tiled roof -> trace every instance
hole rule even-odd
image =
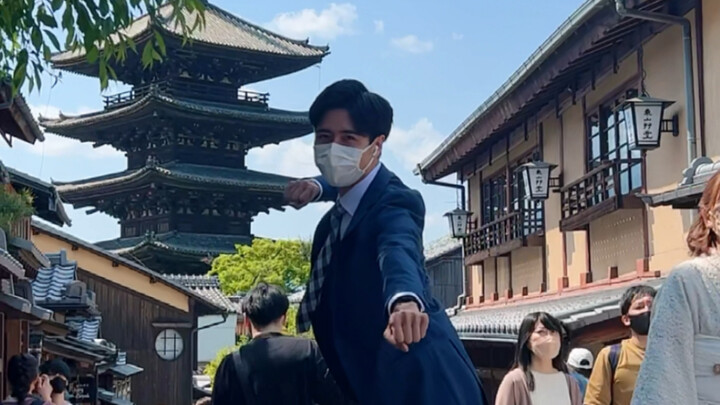
[[[88,189],[97,188],[127,182],[138,181],[150,176],[154,176],[197,184],[201,183],[220,186],[242,187],[254,190],[272,191],[281,193],[291,178],[283,176],[244,169],[181,163],[168,163],[160,165],[149,165],[140,169],[132,170],[71,182],[55,182],[58,191],[62,194]]]
[[[322,57],[328,52],[328,48],[309,45],[308,41],[293,40],[286,38],[243,20],[211,4],[206,3],[205,26],[203,30],[197,29],[191,35],[192,41],[197,42],[255,52],[296,57]],[[133,21],[130,26],[123,30],[123,34],[137,40],[141,37],[148,34],[152,27],[151,19],[147,14]],[[163,30],[181,38],[182,34],[182,28],[168,20],[173,11],[172,5],[168,4],[162,7],[159,12],[164,19],[162,26]],[[84,48],[77,51],[68,51],[52,56],[52,62],[57,63],[80,58],[85,55]],[[183,10],[184,18],[189,24],[193,24],[199,14]]]
[[[76,271],[77,267],[76,262],[65,266],[59,265],[54,265],[48,268],[40,268],[36,277],[32,283],[33,295],[37,301],[58,301],[62,299],[67,285],[76,279]]]
[[[217,276],[174,275],[165,275],[164,277],[176,283],[183,285],[206,299],[225,309],[230,312],[241,312],[237,304],[233,303],[221,290],[219,280]]]
[[[685,169],[682,173],[683,177],[679,185],[675,189],[657,194],[640,196],[644,201],[652,206],[667,205],[671,205],[675,208],[693,209],[697,207],[708,180],[720,170],[720,161],[714,162],[710,158],[702,156],[696,159],[692,162],[691,166]]]
[[[35,230],[49,234],[95,253],[108,259],[124,265],[155,280],[159,280],[172,288],[177,290],[189,296],[199,298],[199,300],[208,309],[219,313],[224,309],[199,296],[190,290],[183,286],[165,279],[158,273],[134,261],[128,259],[88,242],[62,231],[51,225],[33,219],[32,225]]]
[[[101,322],[101,317],[95,317],[93,318],[70,318],[66,319],[66,324],[76,331],[78,339],[87,342],[93,342],[98,339]]]
[[[15,97],[11,99],[12,90],[8,82],[0,81],[0,104],[12,102],[7,108],[0,109],[0,133],[6,133],[16,138],[32,144],[37,140],[41,142],[45,140],[44,135],[33,115],[26,101],[22,95],[18,93]]]
[[[160,234],[149,233],[145,235],[136,237],[121,238],[105,241],[97,242],[96,245],[103,248],[118,254],[126,254],[148,246],[160,249],[198,255],[210,255],[214,256],[219,254],[236,252],[235,245],[249,243],[251,240],[249,236],[239,235],[224,235],[184,233],[173,231]]]
[[[33,194],[33,204],[35,209],[36,215],[59,226],[70,225],[71,221],[65,210],[61,199],[54,185],[48,183],[33,176],[10,167],[6,167],[11,182],[15,188],[21,187],[28,188]]]
[[[480,339],[514,341],[517,337],[518,330],[523,319],[527,314],[540,311],[549,313],[564,322],[570,329],[574,329],[620,316],[619,299],[630,284],[626,284],[621,287],[616,286],[599,290],[592,290],[553,297],[546,297],[530,301],[511,304],[490,306],[486,308],[465,310],[450,319],[462,339]],[[654,279],[643,282],[658,289],[663,279]]]
[[[284,124],[291,125],[300,125],[306,127],[308,134],[312,130],[306,112],[298,112],[267,108],[250,107],[241,105],[232,105],[202,101],[193,101],[171,97],[156,91],[151,91],[149,94],[126,106],[74,116],[66,116],[62,114],[56,119],[39,118],[40,123],[49,131],[57,131],[68,128],[92,124],[96,125],[106,122],[117,122],[117,119],[137,112],[154,109],[160,106],[168,106],[201,117],[238,119],[247,122]]]
[[[450,235],[447,235],[433,242],[432,242],[425,247],[424,252],[425,257],[426,261],[431,261],[444,255],[457,250],[461,249],[462,244],[461,240],[454,238]]]

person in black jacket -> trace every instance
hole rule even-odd
[[[323,405],[346,404],[343,395],[333,379],[315,342],[309,339],[284,335],[282,332],[289,304],[288,298],[278,287],[260,282],[246,297],[243,306],[243,312],[250,321],[252,340],[237,351],[225,357],[218,368],[214,382],[212,398],[212,405],[266,405],[285,404],[310,405],[314,404]]]

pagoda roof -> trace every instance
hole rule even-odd
[[[99,131],[127,125],[126,120],[141,118],[154,118],[159,106],[175,117],[191,118],[195,121],[204,120],[214,123],[224,120],[232,121],[233,126],[241,123],[261,125],[275,125],[287,127],[277,139],[262,139],[256,146],[295,138],[310,133],[312,129],[307,113],[268,108],[203,101],[171,97],[158,91],[151,91],[149,94],[130,104],[120,107],[74,116],[60,114],[59,118],[52,119],[40,117],[40,122],[48,131],[83,141],[98,141],[101,137]],[[117,139],[109,135],[106,143],[113,144]]]
[[[133,183],[140,184],[145,183],[148,179],[152,180],[157,178],[174,181],[181,185],[197,186],[201,185],[225,187],[239,187],[252,190],[269,192],[282,193],[286,184],[292,179],[288,177],[244,169],[202,165],[170,162],[165,164],[159,165],[150,164],[142,168],[120,172],[72,182],[54,182],[57,189],[65,198],[71,199],[74,194],[93,189],[97,190],[116,185]]]
[[[220,254],[237,252],[236,245],[249,243],[253,238],[248,235],[231,235],[188,233],[173,231],[160,234],[149,232],[144,235],[135,237],[120,238],[99,242],[95,245],[121,255],[127,255],[143,250],[157,250],[185,254],[195,256],[215,256]]]
[[[214,5],[206,3],[205,18],[205,26],[194,30],[190,35],[186,46],[194,51],[200,46],[219,48],[225,53],[230,52],[290,58],[297,61],[295,70],[299,70],[318,62],[329,53],[329,47],[311,45],[308,40],[296,40],[285,37],[240,18]],[[174,10],[172,4],[167,4],[158,9],[160,17],[154,23],[147,14],[136,19],[126,28],[120,31],[124,35],[134,40],[140,49],[140,43],[150,38],[154,29],[158,29],[165,37],[175,38],[178,44],[182,43],[183,35],[181,26],[169,20]],[[87,62],[85,48],[57,53],[50,60],[57,67],[93,76],[97,76],[97,68]],[[196,11],[182,10],[185,21],[192,25],[200,15]],[[116,41],[119,37],[115,34],[110,37]],[[230,53],[227,58],[239,58]],[[166,42],[168,47],[173,45]]]

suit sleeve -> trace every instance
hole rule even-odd
[[[237,379],[237,374],[235,368],[232,353],[222,360],[216,372],[212,392],[212,405],[245,405],[244,398],[240,384]]]
[[[611,367],[609,360],[609,351],[610,347],[604,347],[598,354],[590,377],[586,388],[586,392],[584,400],[584,405],[611,405],[612,376]]]
[[[320,192],[314,201],[315,202],[333,202],[337,200],[338,196],[338,192],[336,188],[328,184],[326,180],[321,176],[316,177],[308,180],[315,182],[320,188]]]
[[[312,370],[311,390],[314,402],[320,405],[337,405],[345,403],[345,399],[341,390],[333,378],[315,342],[311,340],[311,354],[310,358]]]
[[[425,208],[421,196],[415,191],[410,190],[396,193],[388,199],[378,211],[377,225],[379,229],[378,240],[378,262],[384,281],[384,288],[385,306],[388,307],[392,300],[404,295],[409,295],[419,300],[421,308],[427,307],[424,297],[425,286],[423,281],[424,273],[424,265],[422,241],[423,224],[425,213]]]
[[[698,394],[694,372],[695,368],[694,359],[694,336],[695,330],[694,321],[697,315],[693,313],[689,301],[682,272],[674,271],[663,285],[654,303],[652,319],[648,340],[648,344],[638,377],[632,400],[633,405],[688,403],[690,398],[697,398]]]

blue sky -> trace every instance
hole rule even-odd
[[[395,124],[384,149],[383,161],[410,186],[422,191],[427,207],[425,241],[429,242],[446,234],[448,227],[442,214],[456,207],[456,192],[450,189],[424,185],[412,173],[412,168],[428,154],[509,77],[512,72],[581,4],[581,0],[514,0],[501,2],[486,0],[444,2],[419,0],[340,2],[280,0],[253,4],[227,0],[214,0],[214,4],[243,18],[294,38],[309,38],[313,44],[330,45],[331,53],[320,66],[277,79],[250,85],[251,89],[270,93],[272,107],[305,111],[321,89],[338,79],[355,77],[391,102],[395,111]],[[0,147],[0,158],[5,164],[46,180],[68,181],[125,170],[124,155],[108,147],[94,149],[89,145],[46,133],[46,142],[31,146],[17,141],[12,149]],[[99,82],[95,79],[64,73],[61,82],[51,89],[47,83],[40,93],[36,91],[26,97],[36,115],[55,116],[61,111],[69,115],[102,109]],[[312,153],[312,139],[310,135],[303,138],[252,150],[248,160],[248,168],[295,176],[316,175]],[[298,212],[290,208],[284,212],[275,211],[257,216],[253,225],[254,235],[277,238],[309,237],[327,205],[315,205]],[[86,215],[84,209],[74,210],[67,206],[74,225],[66,230],[91,242],[119,237],[119,226],[116,220],[103,214]],[[122,85],[112,85],[108,93],[124,90]]]

